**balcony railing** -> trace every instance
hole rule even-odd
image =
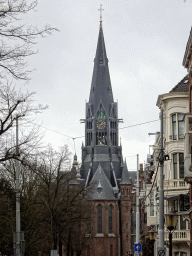
[[[189,242],[190,240],[190,230],[175,230],[173,233],[173,238],[172,236],[173,242],[184,241]],[[169,232],[167,231],[165,231],[165,241],[168,241],[169,239]]]
[[[167,190],[172,189],[176,189],[189,188],[189,184],[188,184],[182,179],[178,179],[180,180],[164,180],[164,189]]]

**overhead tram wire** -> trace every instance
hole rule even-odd
[[[154,122],[159,121],[159,119],[155,119],[157,120],[154,120],[142,123],[128,126],[120,128],[119,127],[119,131],[121,129],[132,128],[133,127],[142,125]]]
[[[83,136],[73,137],[62,133],[49,128],[43,126],[32,122],[31,123],[35,125],[43,128],[44,129],[49,130],[47,131],[52,131],[53,132],[61,135],[70,138],[68,139],[73,139],[73,140],[85,137],[86,136]]]
[[[86,136],[83,136],[73,137],[62,133],[46,127],[39,124],[38,124],[31,122],[31,123],[35,125],[43,128],[49,131],[51,131],[55,133],[60,134],[60,135],[68,137],[70,140],[70,138],[73,139],[79,139],[84,137]],[[146,124],[154,122],[159,121],[159,119],[155,120],[154,120],[142,123],[137,124],[124,127],[120,128],[118,128],[119,130],[122,129],[130,128]]]
[[[43,128],[50,131],[54,132],[63,136],[65,136],[72,139],[79,139],[84,137],[86,136],[83,136],[73,137],[62,133],[49,128],[43,126],[32,122],[31,123],[35,125]],[[132,125],[120,128],[117,129],[121,130],[119,129],[125,129],[139,126],[155,122],[159,121],[161,119],[158,119],[154,120],[145,122]],[[163,118],[166,119],[168,118],[168,119],[172,117],[165,117],[167,118]]]

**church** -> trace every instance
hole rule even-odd
[[[91,192],[87,192],[86,198],[91,201],[94,206],[94,215],[91,224],[92,228],[87,240],[84,250],[81,254],[85,256],[111,256],[130,255],[134,243],[135,235],[135,194],[133,190],[136,176],[136,172],[129,172],[126,163],[123,159],[122,152],[122,147],[119,143],[119,123],[122,119],[118,119],[118,104],[114,100],[108,64],[108,60],[105,46],[102,22],[102,19],[100,19],[99,33],[93,71],[92,80],[90,91],[89,100],[86,104],[86,108],[85,119],[81,119],[85,124],[85,142],[82,146],[82,162],[77,174],[77,181],[86,187],[92,184]],[[73,162],[77,161],[76,154]]]

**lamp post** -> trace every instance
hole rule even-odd
[[[169,232],[169,256],[172,256],[172,234],[174,231],[177,221],[178,216],[176,212],[172,210],[170,211],[166,214],[165,215],[166,221],[166,225]]]
[[[150,240],[153,244],[152,248],[153,252],[153,256],[154,254],[154,245],[156,238],[157,232],[154,227],[151,226],[150,232],[149,230],[148,232]]]

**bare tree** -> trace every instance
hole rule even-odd
[[[21,135],[19,144],[20,152],[20,161],[21,161],[36,149],[41,138],[40,133],[37,126],[32,123],[33,119],[33,115],[39,113],[48,107],[46,106],[38,105],[34,105],[33,99],[34,93],[27,92],[23,93],[11,85],[10,84],[0,85],[0,141],[1,145],[0,150],[0,162],[4,162],[12,158],[18,158],[18,154],[16,153],[15,136],[15,129],[13,132],[13,128],[15,128],[15,122],[18,117],[23,133]]]
[[[7,80],[10,76],[16,79],[29,80],[29,75],[31,71],[27,70],[26,63],[26,57],[30,56],[36,53],[33,48],[34,45],[38,36],[45,36],[51,34],[55,28],[52,28],[48,25],[40,29],[31,25],[29,26],[25,25],[22,21],[23,16],[29,12],[35,10],[37,4],[37,0],[0,0],[0,40],[1,44],[0,49],[0,77]]]
[[[49,145],[46,150],[38,153],[27,158],[22,162],[21,169],[22,180],[21,183],[21,222],[22,230],[25,231],[26,247],[26,255],[37,255],[38,251],[49,254],[51,249],[57,249],[59,246],[59,255],[62,255],[62,249],[65,247],[66,255],[71,256],[75,251],[79,256],[88,238],[86,234],[90,232],[87,222],[91,221],[92,204],[84,198],[85,189],[87,191],[92,188],[90,187],[85,188],[83,184],[76,177],[76,168],[70,168],[70,163],[71,153],[66,145],[61,147],[59,151],[56,151]],[[4,173],[8,173],[7,177],[14,190],[15,161],[11,159],[5,162],[2,168]]]
[[[32,153],[34,148],[36,148],[40,140],[39,132],[37,126],[31,125],[32,120],[32,115],[40,112],[47,107],[40,105],[34,106],[33,99],[34,93],[28,92],[27,91],[23,93],[14,87],[10,81],[17,80],[23,80],[25,81],[30,79],[30,71],[27,67],[27,57],[36,53],[34,46],[39,36],[43,37],[52,33],[56,29],[47,25],[40,29],[38,27],[31,25],[27,25],[24,20],[28,13],[35,10],[37,6],[37,0],[0,0],[0,145],[1,143],[0,152],[0,163],[4,162],[12,158],[18,158],[15,148],[13,128],[15,124],[15,120],[19,118],[20,127],[22,127],[22,137],[20,137],[20,160],[23,161],[28,155]]]
[[[80,252],[86,240],[86,234],[87,228],[86,223],[90,218],[90,213],[92,208],[88,201],[84,199],[85,190],[86,190],[92,189],[88,187],[85,189],[85,187],[76,177],[76,169],[74,168],[70,171],[69,167],[70,153],[67,146],[63,146],[58,153],[51,148],[50,148],[42,155],[41,160],[38,165],[39,167],[39,174],[42,180],[37,192],[37,197],[39,201],[39,209],[42,214],[42,224],[40,232],[45,239],[43,244],[46,245],[43,251],[48,253],[50,249],[56,249],[59,244],[59,255],[62,255],[62,245],[64,245],[67,255],[70,255],[71,251]]]

